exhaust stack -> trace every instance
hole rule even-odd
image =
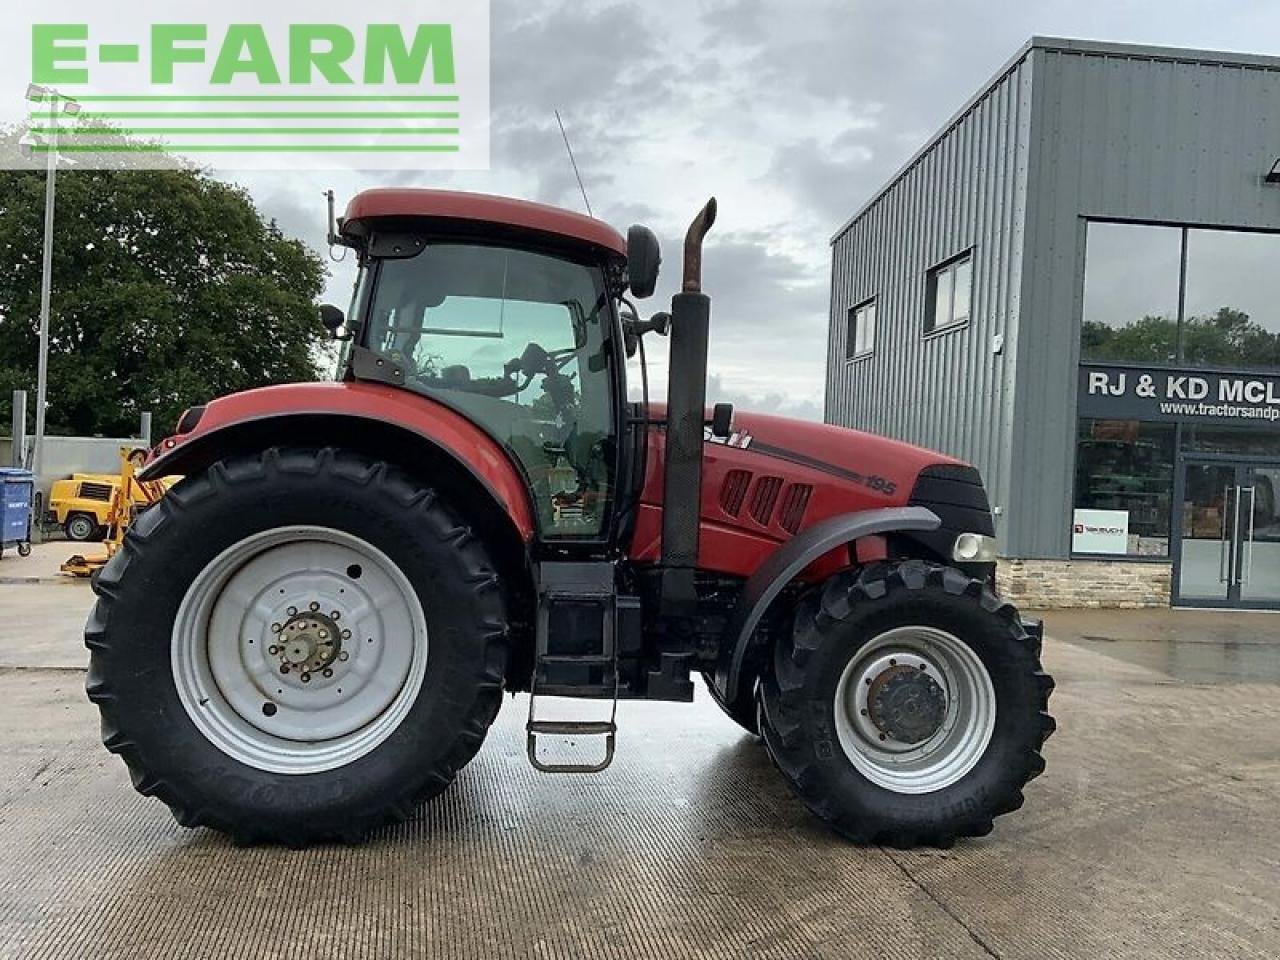
[[[716,220],[717,204],[713,197],[692,221],[685,239],[682,292],[672,298],[663,509],[661,613],[666,617],[692,619],[696,612],[695,576],[699,546],[699,530],[710,310],[710,297],[702,292],[702,242]]]

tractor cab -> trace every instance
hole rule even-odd
[[[393,384],[429,397],[461,413],[506,450],[528,483],[541,543],[587,548],[609,543],[615,537],[619,482],[626,472],[620,440],[626,425],[625,341],[617,304],[625,288],[626,245],[621,237],[598,222],[561,211],[546,223],[549,209],[518,201],[426,191],[375,191],[356,199],[343,222],[340,238],[360,250],[360,274],[347,323],[352,340],[345,376]],[[461,211],[487,225],[472,235]],[[498,217],[509,222],[499,238],[488,227]]]

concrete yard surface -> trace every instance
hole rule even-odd
[[[945,850],[894,851],[851,846],[830,833],[794,800],[759,744],[725,719],[704,695],[694,705],[622,704],[618,762],[597,777],[538,775],[524,759],[524,697],[506,703],[481,753],[442,796],[361,847],[329,846],[294,852],[274,847],[238,848],[216,833],[181,829],[161,804],[135,794],[122,763],[99,744],[96,710],[85,700],[78,626],[92,601],[86,584],[19,579],[19,563],[0,560],[0,839],[0,958],[220,957],[235,958],[694,957],[1280,958],[1280,617],[1181,611],[1049,614],[1045,664],[1059,681],[1052,705],[1061,728],[1047,746],[1048,772],[1028,788],[1025,808],[998,821],[994,834]]]

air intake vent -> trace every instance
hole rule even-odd
[[[753,489],[749,506],[749,514],[755,521],[763,526],[769,525],[782,485],[782,480],[777,477],[764,476],[758,479]]]
[[[107,484],[85,482],[80,484],[79,495],[83,499],[107,502],[111,500],[112,492],[112,487]]]
[[[791,484],[784,497],[780,515],[779,522],[782,528],[793,534],[797,533],[801,526],[813,488],[806,484]]]
[[[742,470],[731,470],[727,474],[721,488],[720,495],[720,504],[725,513],[734,517],[738,516],[742,508],[752,477],[750,472]]]

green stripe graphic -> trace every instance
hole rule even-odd
[[[148,120],[183,119],[262,119],[267,120],[290,119],[459,119],[459,113],[415,112],[327,112],[321,111],[305,112],[155,112],[108,112],[84,111],[79,115],[80,119],[125,119]],[[41,112],[32,112],[31,119],[48,120],[48,114]]]
[[[65,137],[141,136],[150,135],[242,135],[249,136],[272,135],[362,135],[366,134],[387,135],[456,135],[460,133],[460,128],[366,127],[324,127],[318,128],[296,127],[169,127],[165,128],[114,128],[109,131],[98,129],[72,130],[58,129],[59,135]],[[31,128],[33,134],[54,134],[54,128]]]
[[[225,102],[278,102],[297,103],[378,102],[457,103],[460,97],[454,95],[82,95],[66,94],[71,98],[83,103],[98,102],[153,102],[176,103]]]
[[[185,153],[235,152],[246,153],[309,153],[324,152],[347,153],[452,153],[461,152],[458,145],[423,144],[401,145],[364,145],[342,144],[314,145],[305,144],[291,145],[242,145],[220,144],[210,145],[184,144],[179,147]],[[168,153],[172,148],[157,144],[81,144],[59,144],[58,153]],[[32,147],[36,153],[46,153],[54,148],[46,145]]]

